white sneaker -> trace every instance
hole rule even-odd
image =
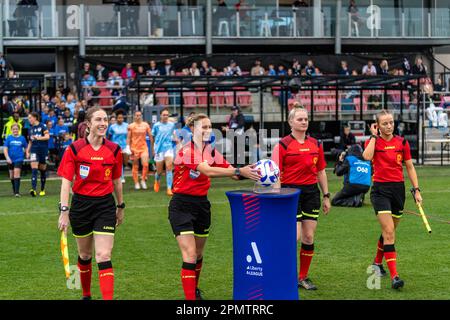
[[[135,183],[135,190],[140,190],[141,188],[140,184],[139,183]]]
[[[147,190],[147,186],[145,181],[143,179],[141,182],[142,189]]]
[[[123,179],[122,177],[121,182],[123,184],[126,182],[124,177]]]

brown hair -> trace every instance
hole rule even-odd
[[[93,114],[98,111],[102,111],[106,113],[103,109],[97,106],[89,108],[86,114],[85,121],[87,123],[91,122],[92,118],[93,118]],[[85,133],[87,136],[90,132],[90,130],[88,126],[86,126],[86,130]]]
[[[202,113],[200,113],[192,116],[187,119],[186,124],[189,127],[193,127],[195,123],[196,122],[205,119],[209,119],[209,118],[206,114]]]
[[[389,115],[393,115],[390,111],[386,109],[383,109],[376,114],[376,119],[378,125],[379,123],[379,121],[382,116]]]
[[[165,111],[169,112],[170,113],[169,109],[167,108],[162,108],[164,109],[160,110],[160,115]]]

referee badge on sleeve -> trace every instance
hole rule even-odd
[[[89,166],[80,165],[80,171],[79,173],[81,178],[83,179],[87,178],[89,174],[90,168]]]

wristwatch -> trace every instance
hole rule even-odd
[[[69,207],[67,206],[61,206],[61,203],[59,203],[58,208],[59,206],[59,211],[61,212],[65,212],[69,211]]]
[[[418,187],[414,188],[413,189],[413,190],[421,192],[420,188]]]
[[[234,174],[239,177],[240,177],[241,173],[240,174],[240,169],[239,168],[235,168],[235,173]]]
[[[323,193],[323,198],[326,198],[324,197],[329,198],[330,198],[331,194],[329,192],[324,194]]]
[[[125,208],[125,204],[123,201],[122,203],[116,206],[116,207],[120,209],[124,209]]]

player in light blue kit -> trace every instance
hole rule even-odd
[[[121,147],[123,159],[123,165],[121,181],[123,183],[125,183],[124,171],[127,164],[129,160],[129,156],[127,152],[126,154],[128,127],[128,123],[123,121],[125,121],[124,114],[120,109],[116,113],[116,123],[110,126],[108,130],[108,138],[113,142],[117,144]]]
[[[176,127],[175,123],[169,122],[169,110],[166,108],[161,110],[160,115],[160,121],[155,124],[152,129],[153,140],[152,153],[154,155],[154,159],[156,163],[156,168],[154,188],[154,192],[159,192],[160,184],[160,177],[163,171],[165,163],[166,169],[167,195],[172,196],[173,168],[174,151],[173,142],[177,140],[175,133]]]
[[[4,153],[8,166],[10,175],[10,179],[12,184],[13,192],[16,197],[20,197],[20,186],[21,170],[23,163],[26,149],[28,144],[24,136],[21,136],[19,132],[19,124],[14,124],[11,126],[12,134],[7,137],[4,146]]]

